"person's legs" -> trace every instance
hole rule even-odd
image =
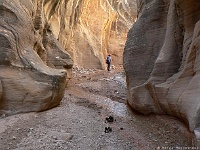
[[[107,70],[110,71],[110,65],[112,64],[108,63]]]

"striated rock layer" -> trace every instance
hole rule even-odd
[[[118,0],[120,1],[112,0],[44,0],[44,14],[46,14],[48,23],[49,23],[51,29],[55,36],[64,48],[64,49],[70,53],[73,59],[75,65],[86,68],[90,68],[105,69],[105,59],[108,53],[112,55],[113,59],[113,64],[117,66],[122,65],[122,58],[124,46],[127,36],[127,32],[131,27],[136,17],[136,4],[135,0]]]
[[[66,70],[70,71],[73,63],[68,53],[63,50],[49,28],[49,26],[42,12],[42,1],[22,0],[17,0],[13,1],[7,0],[0,0],[0,114],[13,114],[22,112],[39,111],[45,110],[57,106],[60,102],[64,94],[64,90],[66,85],[66,81],[67,75]],[[62,69],[55,69],[57,68],[64,68]]]
[[[136,110],[144,114],[168,114],[179,118],[187,123],[191,131],[195,133],[196,137],[200,140],[200,85],[199,66],[200,59],[199,55],[200,51],[200,41],[199,43],[200,35],[200,2],[197,0],[167,0],[163,1],[157,0],[138,0],[138,19],[131,30],[129,32],[124,53],[124,67],[127,75],[128,97],[128,103]]]

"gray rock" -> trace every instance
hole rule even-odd
[[[198,41],[200,29],[199,15],[200,11],[200,2],[193,0],[189,1],[185,0],[179,1],[180,0],[162,1],[159,0],[151,1],[138,0],[139,8],[138,20],[137,21],[129,32],[124,53],[124,67],[126,72],[126,76],[128,88],[128,102],[132,108],[144,114],[166,114],[178,117],[179,118],[189,124],[190,131],[196,131],[195,134],[198,135],[199,128],[200,112],[199,101],[200,93],[199,94],[200,87],[199,82],[200,78],[198,74],[200,68],[198,55],[200,50],[200,46]]]

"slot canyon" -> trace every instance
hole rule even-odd
[[[200,2],[196,0],[14,0],[0,0],[0,150],[10,149],[15,150],[57,150],[61,149],[72,150],[92,150],[96,149],[109,150],[137,150],[166,149],[200,149],[200,143],[200,84],[198,72],[199,55],[200,9]],[[107,71],[106,57],[111,54],[111,71]]]

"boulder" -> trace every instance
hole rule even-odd
[[[73,61],[71,59],[68,53],[63,51],[63,50],[56,40],[54,36],[46,36],[47,30],[46,26],[48,23],[44,21],[45,16],[40,14],[42,8],[40,1],[24,0],[17,0],[13,1],[7,0],[1,0],[0,3],[0,113],[9,115],[23,112],[38,111],[42,111],[58,106],[63,97],[66,84],[67,74],[66,69],[72,68]],[[55,53],[56,55],[51,54],[52,47],[54,47]],[[60,65],[64,69],[55,69],[57,68],[61,68]],[[46,45],[52,45],[50,48]],[[54,66],[54,68],[48,67],[50,66]]]

